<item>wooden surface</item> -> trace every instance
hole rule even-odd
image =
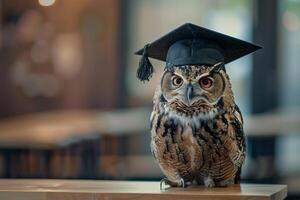
[[[171,188],[164,191],[160,191],[159,186],[159,182],[144,182],[122,181],[96,181],[74,180],[25,180],[3,179],[0,182],[0,199],[19,200],[77,200],[82,199],[86,200],[133,199],[172,199],[177,200],[181,199],[202,200],[236,199],[243,200],[257,200],[261,199],[280,200],[285,198],[287,194],[287,187],[283,185],[264,185],[250,184],[234,185],[229,187],[219,188],[206,188],[202,186],[191,186],[187,188]]]

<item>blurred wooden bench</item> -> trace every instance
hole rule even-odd
[[[125,135],[142,132],[148,130],[150,115],[151,111],[145,108],[137,108],[135,109],[127,109],[103,112],[92,110],[69,110],[53,111],[28,114],[0,120],[0,147],[17,148],[44,149],[50,149],[69,145],[82,140],[97,138],[105,134],[114,135]]]
[[[31,178],[94,178],[108,176],[113,176],[120,171],[114,169],[121,158],[119,154],[121,148],[127,149],[127,142],[129,137],[140,135],[141,130],[146,130],[150,115],[150,110],[143,108],[109,111],[81,110],[69,110],[53,111],[27,114],[0,120],[0,177],[11,178]],[[121,154],[126,156],[126,152]],[[115,167],[110,167],[112,163]]]
[[[150,108],[135,108],[133,109],[126,109],[103,112],[92,110],[68,110],[54,111],[39,113],[28,114],[11,118],[0,120],[0,147],[17,148],[46,149],[69,145],[85,139],[96,138],[106,133],[113,135],[126,135],[134,133],[143,133],[149,131],[149,120],[151,111]],[[245,132],[247,136],[267,136],[279,134],[287,134],[292,131],[297,132],[300,130],[300,118],[297,112],[280,112],[276,113],[270,113],[252,116],[245,119]]]
[[[120,149],[126,149],[128,138],[137,135],[148,135],[149,129],[150,108],[133,108],[110,111],[84,110],[66,110],[45,112],[28,114],[0,120],[0,177],[11,177],[18,178],[22,177],[31,178],[97,178],[116,177],[120,178],[153,177],[161,177],[161,172],[153,161],[152,157],[130,155],[126,153],[119,156]],[[282,112],[257,115],[245,119],[245,131],[247,136],[252,136],[256,137],[265,136],[270,136],[290,134],[291,131],[298,133],[300,129],[300,120],[299,113],[295,108],[295,112]],[[136,165],[136,163],[142,160],[143,165]],[[106,152],[107,149],[113,150],[115,152]],[[298,188],[298,181],[293,188]],[[289,187],[291,191],[293,187]],[[146,168],[147,173],[144,172]],[[133,146],[131,141],[130,145]]]
[[[245,199],[250,200],[254,199],[259,200],[283,200],[287,195],[287,186],[283,185],[264,185],[248,184],[234,185],[229,187],[219,188],[206,188],[202,186],[192,186],[185,188],[170,188],[160,192],[159,182],[144,182],[122,181],[96,181],[74,180],[29,180],[3,179],[0,182],[0,199],[19,200],[72,200],[83,199],[87,200],[104,199],[141,199],[145,200],[150,199],[175,199],[187,199],[185,200],[193,199],[206,200],[211,199],[215,200],[224,199],[228,199],[233,200],[237,199],[241,200]]]

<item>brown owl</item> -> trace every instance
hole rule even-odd
[[[151,150],[154,157],[166,177],[160,182],[173,186],[179,186],[184,187],[188,184],[202,184],[208,187],[225,186],[239,182],[242,165],[244,161],[246,148],[243,127],[243,119],[238,107],[235,103],[229,77],[225,70],[225,64],[242,56],[254,51],[260,47],[253,44],[243,41],[191,24],[185,24],[165,36],[148,45],[136,53],[142,56],[137,76],[141,81],[148,80],[154,70],[147,56],[166,61],[166,66],[159,85],[155,94],[153,111],[151,117]]]
[[[154,156],[163,172],[167,176],[166,183],[171,185],[184,186],[188,182],[195,182],[209,186],[222,186],[235,183],[239,177],[240,169],[245,157],[245,144],[242,118],[238,108],[235,104],[229,78],[224,70],[219,70],[220,65],[213,67],[209,66],[185,65],[187,66],[174,67],[170,70],[165,70],[161,80],[161,84],[158,87],[154,99],[154,106],[151,118],[151,149]]]

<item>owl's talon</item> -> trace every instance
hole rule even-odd
[[[185,188],[187,185],[186,181],[182,178],[178,181],[180,182],[175,183],[177,182],[173,182],[167,179],[168,178],[163,178],[160,182],[160,190],[165,190],[165,187],[163,186],[169,185],[167,186],[174,187],[180,187]]]
[[[164,179],[161,179],[160,184],[160,190],[165,190],[165,187],[163,186],[168,185],[170,185],[167,183],[171,182],[166,178],[162,178]]]
[[[165,185],[165,179],[163,179],[165,178],[161,179],[160,184],[160,190],[164,190],[163,185]]]
[[[180,186],[183,188],[187,187],[186,186],[185,180],[182,178],[180,180]]]
[[[210,187],[215,187],[216,185],[213,179],[209,176],[205,178],[204,181],[204,185],[207,187],[212,188]]]

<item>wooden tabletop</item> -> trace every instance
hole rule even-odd
[[[177,200],[181,199],[202,200],[236,199],[243,200],[258,200],[262,199],[283,200],[287,195],[287,186],[283,185],[270,185],[248,184],[234,185],[229,187],[219,188],[206,188],[202,186],[191,186],[187,188],[170,188],[160,192],[159,182],[147,182],[125,181],[98,181],[76,180],[35,180],[25,179],[21,180],[11,179],[2,179],[0,182],[0,199],[19,200],[78,200],[80,199],[89,200],[132,199],[172,199]]]

